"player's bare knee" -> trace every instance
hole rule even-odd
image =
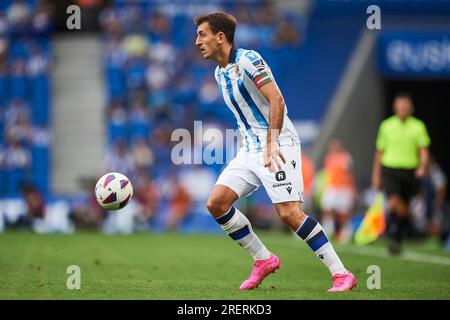
[[[227,203],[226,203],[219,199],[215,197],[210,197],[207,202],[207,208],[210,213],[214,216],[217,217],[225,213],[230,209],[231,205]]]
[[[282,222],[287,225],[291,227],[291,228],[295,228],[296,224],[298,224],[299,212],[299,210],[298,209],[288,208],[290,209],[282,210],[279,212],[279,216]]]

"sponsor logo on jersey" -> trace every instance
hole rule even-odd
[[[284,182],[286,183],[273,184],[272,187],[275,188],[286,186],[289,186],[293,184],[290,182]]]
[[[277,181],[282,181],[286,179],[286,175],[284,171],[279,171],[275,173],[275,177]]]
[[[265,69],[265,67],[264,62],[260,59],[253,61],[252,63],[258,71],[260,73],[264,71]]]

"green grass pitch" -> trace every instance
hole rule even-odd
[[[331,279],[326,269],[305,244],[288,233],[258,233],[269,248],[281,258],[282,268],[275,274],[269,275],[258,289],[243,292],[238,290],[239,285],[250,273],[252,262],[247,253],[225,235],[140,234],[128,235],[106,235],[95,233],[78,233],[74,235],[37,235],[29,233],[8,232],[0,235],[0,299],[226,299],[426,299],[450,299],[450,253],[440,250],[435,242],[407,245],[404,258],[394,258],[383,255],[385,248],[381,244],[360,248],[353,245],[340,245],[335,248],[346,266],[354,273],[358,280],[358,287],[350,293],[332,294],[325,292],[331,286]],[[65,271],[70,264],[81,267],[81,290],[67,290],[66,282],[69,275]],[[369,275],[366,268],[371,265],[378,265],[381,271],[381,289],[368,289],[366,284]],[[423,262],[414,261],[424,256],[434,261]]]

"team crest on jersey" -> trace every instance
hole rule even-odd
[[[238,64],[237,66],[236,64],[235,72],[236,70],[236,75],[239,77],[241,77],[241,71]]]

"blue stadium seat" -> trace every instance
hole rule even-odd
[[[26,171],[22,169],[16,168],[17,169],[13,169],[6,171],[7,191],[7,196],[11,197],[15,197],[19,196],[21,192],[21,188],[22,184],[26,182],[27,177],[27,173]]]
[[[108,142],[111,146],[115,141],[120,140],[128,140],[128,128],[127,124],[116,124],[109,122],[108,125]]]
[[[129,131],[129,135],[130,139],[143,138],[145,139],[149,137],[150,129],[148,122],[133,122],[130,124]]]
[[[0,198],[3,197],[7,196],[6,195],[7,184],[5,183],[4,182],[6,182],[6,174],[4,169],[2,168],[0,168],[0,181],[2,181],[3,183],[0,184]]]
[[[22,97],[24,97],[28,102],[29,100],[29,84],[26,75],[21,76],[17,76],[11,75],[10,80],[10,90],[11,98]]]
[[[110,99],[112,99],[120,97],[124,97],[126,92],[125,77],[123,70],[119,68],[115,67],[109,67],[106,69],[106,73],[108,88],[108,94]]]
[[[2,105],[6,104],[9,99],[9,91],[8,87],[9,79],[8,75],[4,74],[0,74],[0,105]]]

